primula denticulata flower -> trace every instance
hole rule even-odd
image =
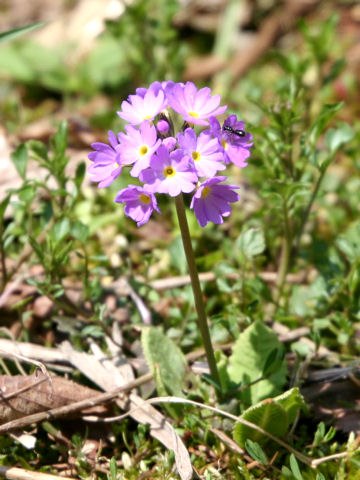
[[[223,217],[229,216],[231,212],[231,208],[230,204],[239,200],[239,195],[233,190],[239,188],[238,186],[220,185],[218,184],[226,179],[225,175],[218,177],[214,177],[202,183],[193,196],[190,208],[194,210],[195,215],[201,226],[205,226],[210,221],[216,224],[220,224],[223,223]]]
[[[140,175],[140,180],[146,183],[153,192],[162,193],[166,193],[173,197],[178,196],[181,192],[188,193],[194,190],[198,178],[188,156],[181,150],[175,150],[169,153],[165,146],[160,146],[156,154],[153,155],[150,161],[150,168],[143,171]]]
[[[202,132],[198,137],[192,128],[188,128],[182,133],[180,132],[177,137],[179,145],[193,160],[195,169],[197,173],[200,177],[213,177],[218,170],[223,170],[227,167],[222,163],[223,157],[223,153],[217,140],[218,139],[209,139],[208,135],[207,135]]]
[[[121,165],[118,140],[115,134],[111,131],[108,132],[110,146],[100,142],[96,142],[90,145],[95,151],[91,152],[88,157],[93,163],[88,167],[88,171],[91,181],[98,182],[98,188],[108,187],[120,174],[122,169]]]
[[[132,124],[137,125],[146,120],[152,120],[163,110],[167,107],[167,100],[164,92],[161,88],[157,92],[152,89],[148,89],[144,96],[138,95],[130,95],[128,101],[123,101],[121,105],[121,111],[117,112],[121,119],[122,118]]]
[[[147,188],[130,184],[128,187],[118,192],[117,196],[115,198],[115,202],[120,203],[126,203],[124,210],[125,214],[137,222],[138,227],[142,225],[148,221],[154,209],[155,210],[160,213],[161,213],[157,205],[156,197],[153,193],[149,192]]]
[[[206,87],[199,90],[196,87],[192,82],[187,82],[185,85],[181,84],[172,84],[167,86],[165,90],[168,97],[170,107],[178,113],[182,115],[184,120],[190,123],[201,125],[208,125],[208,118],[211,116],[215,116],[223,114],[226,110],[228,106],[219,106],[221,99],[220,95],[211,96],[211,89]]]
[[[161,140],[157,138],[157,132],[155,126],[151,125],[149,121],[145,121],[140,124],[139,129],[131,125],[125,125],[126,133],[119,133],[119,138],[120,142],[119,151],[121,155],[123,165],[134,165],[130,172],[133,177],[137,177],[141,171],[149,166],[151,155],[157,150],[161,143]]]
[[[117,193],[115,202],[125,204],[124,210],[126,215],[135,221],[139,227],[148,221],[154,210],[161,213],[157,205],[156,194],[167,194],[172,197],[193,192],[191,207],[200,225],[205,226],[209,221],[219,225],[231,212],[231,203],[238,201],[240,196],[234,191],[239,187],[223,184],[226,176],[216,176],[218,171],[223,171],[230,162],[240,168],[246,167],[252,144],[252,135],[245,130],[244,122],[237,119],[236,114],[229,115],[221,125],[217,117],[225,112],[228,106],[220,106],[220,95],[212,95],[211,89],[206,87],[198,90],[192,82],[182,83],[167,82],[153,82],[148,88],[139,88],[122,103],[118,115],[128,123],[125,127],[125,131],[117,134],[109,131],[109,144],[97,142],[92,144],[93,151],[88,155],[92,163],[88,169],[92,181],[98,182],[98,187],[107,187],[118,177],[124,168],[130,167],[130,174],[139,180],[140,185],[131,184]],[[176,131],[174,125],[183,125],[182,129]]]

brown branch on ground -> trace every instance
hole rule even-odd
[[[264,21],[252,46],[245,51],[235,56],[230,62],[229,67],[232,77],[232,82],[235,83],[239,78],[243,76],[250,67],[255,64],[257,60],[273,46],[276,40],[294,27],[298,18],[306,14],[317,6],[319,0],[289,0],[284,2],[284,6],[279,8]]]
[[[276,9],[274,13],[264,20],[252,43],[238,54],[234,55],[229,62],[211,55],[196,58],[189,64],[184,74],[185,79],[194,81],[210,77],[223,70],[229,69],[231,75],[233,84],[249,70],[275,43],[277,39],[294,28],[298,18],[305,15],[312,10],[319,4],[319,0],[286,0],[284,4]]]

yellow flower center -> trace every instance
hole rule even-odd
[[[151,200],[149,196],[147,194],[141,193],[139,197],[141,202],[146,205],[150,204]]]
[[[174,168],[170,166],[167,166],[164,170],[163,172],[166,178],[167,177],[171,177],[175,176],[176,172]]]
[[[198,113],[194,112],[190,111],[192,112],[188,112],[189,116],[196,118],[199,116]]]
[[[149,150],[147,145],[143,145],[139,148],[139,152],[140,156],[144,156],[148,153],[148,149]]]
[[[153,116],[151,115],[146,115],[148,116],[144,116],[143,119],[144,120],[149,120],[153,118]]]
[[[199,161],[201,157],[200,153],[196,151],[193,151],[192,153],[192,157],[194,161]]]
[[[206,186],[202,191],[201,196],[202,198],[206,198],[209,194],[211,190],[210,187]]]
[[[221,142],[222,145],[225,150],[227,150],[228,146],[228,142],[227,144],[226,140],[222,139]]]

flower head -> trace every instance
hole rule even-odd
[[[139,129],[131,125],[125,126],[126,134],[122,133],[119,133],[119,138],[120,142],[119,149],[121,156],[123,165],[134,165],[130,172],[132,176],[137,177],[141,171],[149,166],[151,156],[161,144],[161,140],[157,138],[157,132],[155,126],[151,125],[149,121],[143,121],[140,125]]]
[[[121,156],[119,150],[118,140],[115,134],[111,131],[108,132],[110,145],[99,142],[96,142],[90,145],[95,151],[89,153],[88,157],[93,163],[88,167],[87,171],[90,175],[91,182],[99,182],[97,187],[101,188],[109,186],[120,174],[122,169],[121,164]]]
[[[121,105],[121,111],[117,112],[120,117],[125,120],[134,125],[138,125],[145,120],[152,120],[163,110],[167,107],[167,100],[162,87],[157,85],[152,88],[146,89],[140,89],[140,94],[130,95],[127,101],[123,101]]]
[[[230,203],[238,201],[240,197],[234,190],[240,187],[235,186],[221,185],[218,184],[222,182],[227,178],[224,176],[217,177],[214,177],[202,183],[193,196],[190,208],[194,210],[195,215],[202,227],[206,225],[210,221],[216,224],[220,224],[223,223],[223,217],[229,216],[231,212],[231,208]]]
[[[195,131],[191,128],[187,128],[183,133],[179,133],[177,138],[181,149],[182,149],[193,159],[196,172],[200,177],[205,176],[209,178],[213,177],[218,170],[224,170],[226,167],[221,162],[224,156],[221,148],[217,139],[209,139],[209,136],[202,132],[197,138]]]
[[[168,84],[165,89],[169,104],[176,112],[182,115],[184,120],[193,124],[204,125],[208,125],[209,122],[207,121],[210,116],[216,116],[225,112],[228,106],[219,106],[221,100],[220,95],[211,96],[211,89],[206,87],[199,90],[196,87],[192,82],[188,82],[185,84]]]
[[[137,226],[139,227],[148,221],[153,211],[155,210],[161,214],[159,207],[158,209],[156,198],[154,194],[148,191],[146,187],[131,185],[118,192],[118,193],[114,201],[118,203],[126,203],[124,210],[125,214],[137,222]]]
[[[149,190],[160,193],[166,193],[173,197],[179,195],[181,192],[188,193],[194,190],[198,178],[189,158],[183,151],[179,149],[169,152],[166,147],[162,145],[152,157],[150,161],[150,168],[141,172],[140,176],[140,180],[147,183]]]

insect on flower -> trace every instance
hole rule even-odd
[[[244,137],[246,134],[245,130],[241,129],[234,129],[233,127],[226,125],[224,125],[223,128],[223,130],[235,135],[239,137]]]

